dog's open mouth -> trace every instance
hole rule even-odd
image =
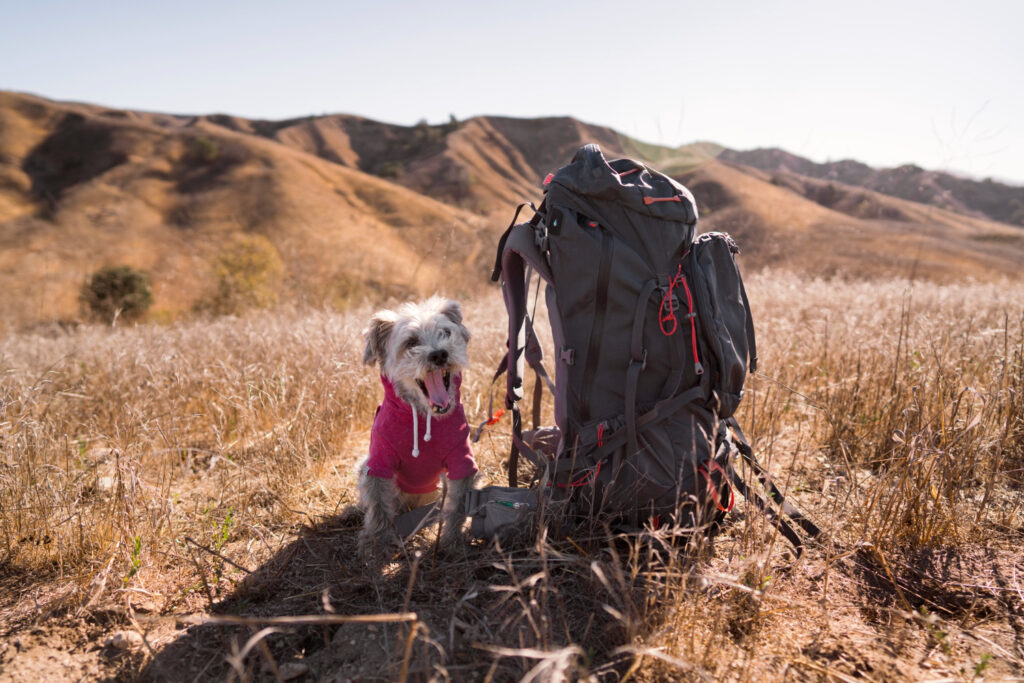
[[[439,415],[447,413],[452,408],[452,400],[449,393],[451,378],[450,372],[446,370],[435,370],[428,373],[424,379],[418,379],[417,383],[427,398],[433,413]]]

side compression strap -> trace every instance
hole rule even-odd
[[[758,494],[752,490],[733,468],[730,472],[730,481],[745,499],[752,502],[763,511],[770,522],[793,545],[798,557],[802,554],[804,548],[803,541],[791,526]]]
[[[796,523],[809,535],[814,539],[821,534],[820,529],[800,511],[787,501],[781,492],[773,482],[769,473],[757,460],[753,453],[752,448],[735,419],[731,417],[726,420],[726,424],[735,432],[738,438],[737,446],[743,459],[749,464],[769,496],[778,506],[782,512]]]

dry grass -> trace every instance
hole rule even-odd
[[[796,560],[760,514],[742,506],[709,552],[692,553],[660,531],[636,542],[555,532],[532,547],[503,551],[473,546],[458,558],[437,556],[427,536],[379,572],[365,569],[354,554],[357,519],[344,511],[354,500],[351,467],[364,450],[379,391],[376,375],[359,364],[365,308],[344,314],[288,309],[246,317],[127,328],[85,327],[53,337],[15,334],[0,341],[0,625],[9,645],[0,645],[0,676],[83,675],[164,680],[274,677],[306,668],[308,676],[481,679],[712,680],[994,678],[1024,675],[1024,511],[1024,286],[1018,283],[937,286],[894,280],[870,283],[825,282],[768,272],[748,279],[760,337],[761,365],[739,418],[788,494],[826,529],[830,539]],[[485,418],[488,382],[504,342],[504,312],[497,293],[465,304],[474,364],[463,390],[471,422]],[[508,425],[504,421],[485,435],[476,452],[490,483],[503,484]],[[269,616],[408,614],[417,618],[376,623],[263,623]],[[97,647],[109,633],[126,628],[145,634],[145,646],[133,652]],[[189,625],[182,618],[194,614],[249,615],[249,626]],[[55,649],[64,655],[64,669],[47,670],[41,661]]]

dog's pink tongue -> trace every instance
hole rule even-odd
[[[432,405],[442,410],[448,407],[450,400],[449,395],[444,383],[444,372],[440,370],[429,372],[424,380],[424,384],[427,390],[429,400]]]

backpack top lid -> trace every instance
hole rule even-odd
[[[695,225],[698,218],[695,200],[689,190],[668,176],[652,170],[630,159],[620,159],[608,162],[596,144],[587,144],[577,151],[571,163],[561,168],[551,177],[548,186],[555,185],[561,186],[571,193],[587,198],[617,203],[638,213],[660,219],[677,221],[689,225]]]

